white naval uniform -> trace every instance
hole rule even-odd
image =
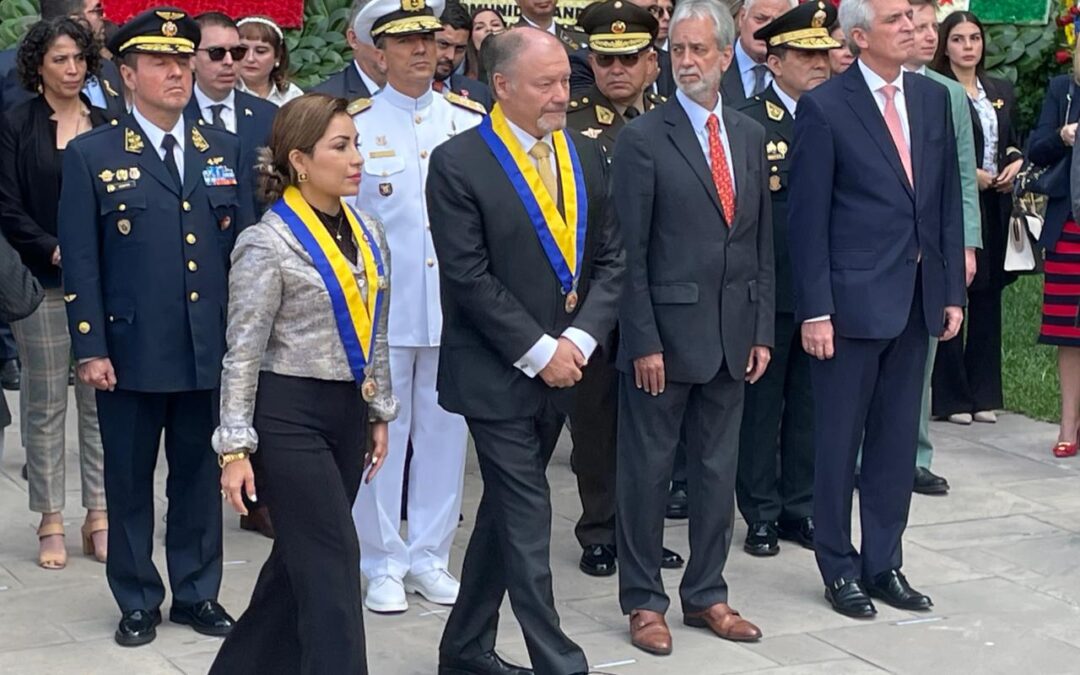
[[[442,410],[437,401],[436,380],[442,324],[437,258],[431,238],[424,191],[431,152],[445,140],[480,123],[483,115],[428,91],[416,100],[386,85],[364,110],[353,115],[364,165],[356,207],[379,218],[384,225],[391,256],[391,303],[388,332],[393,390],[402,405],[398,417],[389,427],[389,451],[385,464],[371,484],[362,485],[352,510],[361,547],[361,571],[370,580],[386,575],[402,580],[406,574],[420,575],[434,569],[446,569],[460,511],[467,438],[465,418]],[[400,536],[402,487],[407,446],[411,437],[414,454],[410,466],[408,504],[408,537]]]

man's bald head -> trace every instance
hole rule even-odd
[[[568,62],[564,49],[558,39],[549,33],[532,27],[520,27],[491,37],[490,44],[484,44],[487,55],[487,71],[493,77],[496,72],[512,78],[517,64],[530,53],[548,54],[553,53],[560,55]]]
[[[489,37],[485,42],[486,66],[490,75],[491,88],[495,98],[509,120],[537,138],[565,126],[565,113],[569,98],[570,65],[566,52],[559,40],[547,32],[529,27],[522,27]]]

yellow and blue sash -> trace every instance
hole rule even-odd
[[[346,259],[325,227],[295,187],[289,186],[283,196],[271,208],[286,224],[310,256],[328,291],[339,333],[351,371],[358,386],[365,381],[365,370],[374,349],[378,321],[383,309],[384,266],[381,254],[371,233],[362,219],[343,201],[342,206],[358,249],[368,287],[366,302]]]
[[[576,291],[586,239],[588,207],[585,185],[578,154],[570,138],[563,131],[555,131],[552,136],[565,212],[565,220],[559,212],[554,197],[545,187],[536,168],[512,132],[500,107],[497,103],[487,118],[479,125],[478,130],[509,179],[527,212],[547,258],[560,282],[564,295]]]

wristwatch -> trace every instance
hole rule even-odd
[[[243,460],[248,458],[248,452],[244,450],[235,452],[219,454],[218,459],[219,467],[223,469],[229,464],[235,461]]]

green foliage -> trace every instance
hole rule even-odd
[[[1026,275],[1007,288],[1003,296],[1002,323],[1003,336],[1002,347],[1003,354],[1002,375],[1005,407],[1033,418],[1053,422],[1060,421],[1060,392],[1056,361],[1056,348],[1049,346],[1036,344],[1041,319],[1042,299],[1042,276]]]
[[[1067,71],[1069,64],[1061,65],[1054,59],[1059,46],[1058,27],[1052,22],[1044,26],[993,25],[987,28],[987,39],[985,47],[985,65],[990,74],[1007,79],[1015,85],[1018,99],[1019,117],[1019,127],[1023,133],[1030,130],[1038,116],[1047,84],[1054,75]]]
[[[38,3],[34,0],[0,0],[0,49],[7,49],[14,46],[26,32],[30,25],[37,21],[39,17]]]
[[[305,17],[303,29],[286,31],[285,36],[290,55],[290,68],[292,80],[302,88],[306,89],[324,80],[332,74],[342,69],[353,58],[345,36],[351,4],[351,0],[305,0]]]

